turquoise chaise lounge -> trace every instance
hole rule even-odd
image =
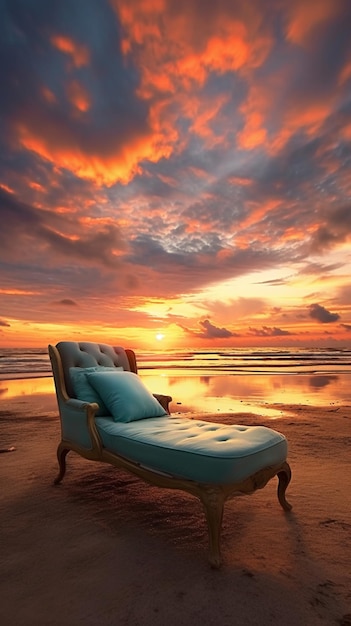
[[[171,396],[153,395],[146,389],[138,375],[135,353],[127,349],[89,342],[64,342],[48,346],[53,373],[61,422],[62,438],[57,450],[59,472],[54,484],[60,483],[66,471],[66,456],[71,450],[90,460],[104,462],[131,472],[147,482],[160,487],[183,490],[199,498],[203,505],[208,525],[209,539],[209,561],[214,568],[221,565],[220,538],[224,504],[227,499],[240,494],[250,494],[266,485],[274,476],[278,476],[278,500],[285,511],[292,509],[284,495],[292,476],[287,460],[287,441],[283,435],[269,428],[258,426],[226,425],[178,416],[171,416],[169,409]]]

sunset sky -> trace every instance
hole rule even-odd
[[[142,349],[212,346],[351,346],[351,1],[339,0],[0,0],[1,127],[0,192],[0,346],[43,346],[64,339],[100,341]]]

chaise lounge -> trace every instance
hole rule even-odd
[[[183,490],[195,496],[202,502],[207,520],[209,539],[209,561],[212,566],[218,568],[221,564],[220,535],[225,500],[241,494],[249,494],[264,487],[273,477],[278,476],[278,500],[285,512],[292,508],[284,495],[291,478],[291,471],[287,461],[287,441],[283,435],[269,428],[258,426],[226,425],[178,416],[171,416],[169,410],[170,396],[150,394],[138,375],[136,358],[133,350],[90,342],[63,342],[48,347],[54,379],[61,422],[62,437],[57,450],[59,473],[54,482],[59,485],[66,471],[66,456],[72,450],[88,460],[104,462],[130,472],[150,483],[159,487]]]

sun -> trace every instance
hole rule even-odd
[[[162,333],[157,333],[155,336],[156,340],[160,341],[164,339],[165,335]]]

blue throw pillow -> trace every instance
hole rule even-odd
[[[69,372],[74,392],[77,399],[91,403],[95,402],[100,406],[96,414],[98,416],[109,415],[110,413],[99,394],[95,390],[89,383],[87,379],[87,373],[90,373],[99,371],[103,372],[112,371],[123,371],[123,367],[116,367],[95,366],[87,368],[73,367],[69,368]]]
[[[154,417],[159,417],[167,415],[164,409],[161,405],[147,389],[137,374],[130,372],[124,371],[122,372],[97,372],[87,373],[87,378],[89,382],[102,399],[104,403],[112,415],[115,421],[122,422],[129,422]]]

